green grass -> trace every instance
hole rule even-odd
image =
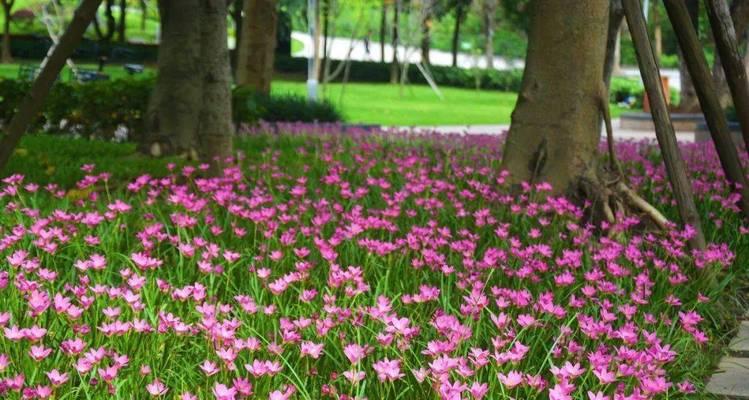
[[[328,84],[323,97],[338,107],[343,113],[347,122],[404,126],[427,125],[454,125],[509,124],[512,111],[515,105],[517,95],[514,93],[444,87],[440,89],[444,96],[444,100],[440,100],[430,87],[423,85],[409,85],[401,89],[399,85],[359,83],[350,83],[345,86],[341,84]],[[273,83],[273,92],[306,95],[306,84],[302,82],[278,81]],[[617,116],[625,110],[612,104],[612,115]]]

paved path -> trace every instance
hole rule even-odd
[[[366,52],[364,41],[360,39],[351,40],[350,38],[335,37],[329,39],[330,59],[344,60],[351,49],[351,59],[359,61],[379,61],[381,52],[379,42],[374,41],[370,42],[370,53]],[[481,55],[477,56],[466,53],[458,53],[458,66],[462,68],[486,67],[486,58]],[[292,32],[292,38],[298,40],[304,44],[303,49],[292,55],[299,57],[311,57],[313,40],[307,33],[299,32]],[[448,66],[452,65],[452,56],[450,52],[432,49],[430,53],[430,61],[432,65]],[[524,60],[510,59],[498,56],[494,56],[494,69],[503,70],[524,67]],[[405,60],[406,56],[411,63],[420,62],[421,58],[420,49],[413,47],[398,46],[399,60]],[[661,73],[669,78],[669,86],[679,89],[680,85],[680,75],[678,69],[662,69]],[[640,77],[639,69],[626,67],[621,70],[621,76]],[[392,44],[385,44],[385,60],[392,60],[393,48]],[[322,48],[322,38],[319,46]]]
[[[465,126],[456,125],[452,126],[428,126],[406,127],[398,127],[401,129],[419,131],[429,131],[443,133],[458,133],[470,135],[473,134],[481,134],[498,135],[504,133],[509,129],[509,125],[477,125]],[[655,131],[630,130],[620,128],[620,119],[615,119],[611,122],[614,127],[614,137],[618,140],[641,140],[645,139],[656,140]],[[694,132],[677,132],[677,140],[684,142],[694,142],[695,136]],[[605,130],[602,130],[601,135],[605,137]]]
[[[718,369],[711,379],[707,386],[707,392],[729,399],[749,399],[749,313],[747,313],[739,328],[737,336],[731,342],[729,346],[729,354],[722,359],[719,364]]]

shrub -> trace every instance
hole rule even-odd
[[[644,88],[642,83],[638,78],[613,77],[609,91],[610,102],[616,104],[627,101],[628,98],[632,98],[635,100],[631,107],[641,108],[643,103]],[[670,104],[675,105],[679,103],[680,95],[679,91],[674,88],[670,88]]]
[[[150,95],[154,82],[154,79],[128,80],[98,81],[84,83],[74,83],[58,82],[52,88],[39,117],[30,130],[52,133],[73,133],[88,137],[113,138],[117,129],[126,128],[131,135],[137,135],[142,126]],[[235,89],[233,93],[235,122],[255,123],[261,120],[273,122],[281,121],[298,122],[334,122],[342,120],[340,114],[330,103],[308,103],[305,98],[288,95],[267,97],[258,95],[243,89]],[[7,124],[15,113],[25,94],[30,90],[31,82],[16,80],[0,80],[0,124]]]
[[[250,89],[242,88],[236,88],[233,94],[233,115],[236,122],[255,123],[261,120],[269,122],[336,122],[343,119],[334,106],[327,101],[317,102],[310,102],[304,97],[289,94],[268,96],[256,92]]]

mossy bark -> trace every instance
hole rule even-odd
[[[609,0],[580,0],[572,2],[553,0],[538,0],[532,3],[532,16],[523,82],[514,112],[502,164],[510,172],[513,183],[546,181],[551,184],[555,193],[579,194],[588,190],[596,179],[598,148],[600,140],[599,120],[609,19]]]

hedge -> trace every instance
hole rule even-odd
[[[154,79],[132,80],[123,79],[110,81],[97,81],[85,83],[56,82],[45,102],[43,109],[31,130],[52,133],[73,133],[87,137],[114,138],[116,132],[126,128],[131,138],[142,132],[143,120],[154,83]],[[234,89],[233,94],[233,110],[236,123],[256,123],[262,120],[272,122],[282,121],[295,122],[336,122],[341,120],[341,114],[330,104],[325,102],[310,103],[305,98],[287,95],[281,96],[263,96],[244,89]],[[19,80],[0,79],[0,124],[6,125],[15,113],[24,95],[29,91],[31,82]]]

